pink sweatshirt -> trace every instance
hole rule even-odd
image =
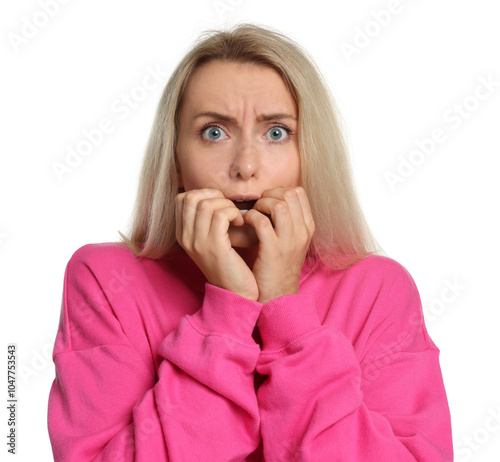
[[[371,255],[342,271],[329,271],[317,261],[306,261],[302,273],[299,294],[283,296],[263,305],[207,283],[201,271],[182,250],[157,261],[137,258],[121,244],[88,244],[76,251],[67,265],[60,323],[53,354],[57,374],[49,396],[48,425],[55,461],[259,461],[436,462],[453,460],[450,415],[439,363],[439,351],[426,332],[419,295],[414,281],[405,268],[390,258]]]

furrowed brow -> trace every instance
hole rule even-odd
[[[237,120],[233,117],[215,112],[210,111],[206,111],[197,114],[194,118],[196,119],[202,117],[209,117],[221,120],[232,123],[237,123]],[[291,114],[281,113],[274,114],[267,114],[258,116],[258,121],[264,121],[282,119],[288,119],[297,120],[297,118]]]
[[[290,114],[282,113],[275,113],[277,114],[263,115],[259,116],[258,120],[261,121],[265,121],[279,119],[289,119],[296,120],[298,119],[294,116]]]

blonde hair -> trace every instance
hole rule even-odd
[[[309,251],[309,256],[318,258],[331,269],[342,269],[371,253],[384,253],[372,234],[366,222],[355,191],[347,149],[341,125],[342,120],[328,86],[313,61],[299,45],[279,32],[260,26],[249,24],[240,24],[228,31],[208,31],[202,34],[174,71],[165,88],[159,103],[145,153],[133,215],[130,238],[119,232],[123,244],[132,250],[136,256],[158,259],[180,246],[176,243],[174,205],[179,182],[175,156],[179,124],[179,115],[185,88],[193,72],[203,64],[214,60],[270,66],[279,72],[296,102],[298,109],[298,137],[301,160],[301,183],[309,196],[316,228]]]

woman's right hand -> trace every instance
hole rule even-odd
[[[228,231],[230,224],[241,226],[245,224],[242,214],[232,201],[225,198],[221,191],[213,189],[198,189],[181,193],[176,196],[175,210],[176,226],[176,238],[179,243],[204,274],[209,283],[255,301],[259,298],[258,286],[252,271],[232,246],[229,238]]]

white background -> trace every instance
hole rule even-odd
[[[1,16],[1,174],[0,253],[1,269],[2,343],[15,342],[18,346],[18,461],[52,460],[46,424],[47,401],[54,374],[51,352],[58,324],[65,266],[74,251],[85,243],[118,241],[117,230],[125,231],[132,209],[140,165],[159,97],[171,71],[202,30],[247,21],[276,28],[302,44],[315,59],[329,83],[344,116],[359,197],[372,230],[390,257],[407,267],[419,288],[429,333],[441,351],[440,361],[451,410],[456,460],[493,461],[500,458],[500,389],[499,220],[500,36],[498,2],[491,0],[459,1],[446,0],[310,1],[214,0],[185,2],[107,0],[68,1],[44,14],[43,1],[4,2]],[[64,163],[69,147],[76,149],[88,131],[98,128],[104,119],[110,119],[113,128],[60,182],[52,167],[54,162]],[[410,158],[415,164],[392,189],[387,180],[388,171],[395,175]],[[163,80],[153,88],[139,89],[150,69],[159,69]],[[442,129],[441,142],[426,143],[428,155],[415,153],[417,142],[430,138],[437,129]],[[128,94],[135,106],[125,113],[120,97]],[[3,406],[1,435],[7,432],[7,417]],[[1,379],[6,392],[6,350]],[[493,82],[489,90],[480,80]],[[0,451],[7,453],[4,439]],[[444,290],[451,285],[456,293]]]

